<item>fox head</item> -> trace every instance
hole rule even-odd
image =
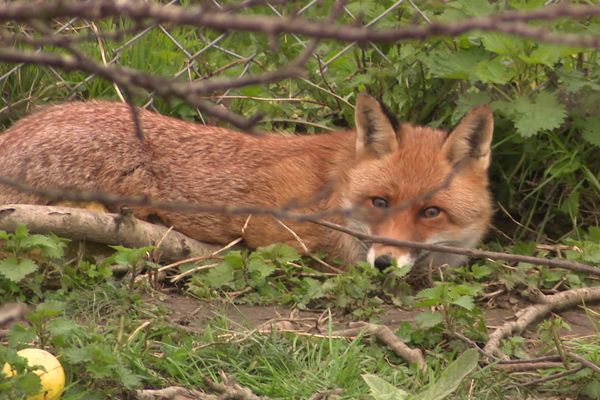
[[[425,243],[465,247],[475,246],[486,232],[492,213],[491,197],[488,188],[487,170],[490,163],[493,117],[488,106],[478,106],[471,109],[450,133],[430,128],[401,124],[373,97],[363,93],[358,95],[355,112],[356,136],[354,163],[347,173],[347,188],[343,204],[357,210],[349,224],[359,226],[370,234]],[[374,243],[368,248],[367,259],[371,265],[381,269],[389,267],[394,259],[398,266],[457,265],[466,260],[463,256],[390,246]]]

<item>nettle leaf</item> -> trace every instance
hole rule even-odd
[[[470,48],[472,49],[461,50],[456,52],[442,51],[434,51],[431,55],[421,58],[433,76],[450,79],[463,79],[468,80],[473,78],[473,72],[479,63],[488,58],[488,55],[481,48]]]
[[[19,323],[12,325],[7,335],[8,340],[10,347],[22,347],[22,345],[27,344],[33,341],[36,337],[36,333],[33,328],[29,328]]]
[[[591,241],[600,243],[600,227],[594,226],[590,226],[588,230],[588,234],[589,238]]]
[[[19,375],[18,374],[16,378],[15,389],[29,395],[34,395],[40,392],[42,389],[40,377],[34,372],[30,372],[28,373]],[[39,396],[29,397],[27,398],[35,398]]]
[[[587,241],[583,243],[582,249],[583,253],[580,258],[585,262],[596,264],[600,264],[600,243]]]
[[[64,318],[58,318],[49,322],[48,327],[49,332],[53,335],[64,335],[74,333],[81,330],[81,326],[75,322],[71,320]]]
[[[234,269],[231,265],[226,262],[222,262],[217,266],[207,272],[203,279],[209,287],[218,288],[225,286],[233,287],[234,279],[235,281]]]
[[[586,395],[590,398],[600,398],[600,378],[594,378],[596,379],[592,379],[584,386],[582,390],[582,394]]]
[[[370,395],[376,400],[403,400],[409,398],[409,393],[403,390],[398,388],[379,377],[373,374],[363,374],[362,377],[365,382],[366,382],[370,389]]]
[[[451,303],[457,305],[470,311],[471,310],[475,307],[475,305],[473,297],[467,295],[463,295],[452,301]]]
[[[25,225],[18,224],[14,231],[13,238],[18,241],[19,241],[23,239],[29,235],[28,229],[27,229]]]
[[[573,93],[578,91],[583,88],[588,87],[594,90],[600,90],[600,84],[596,83],[595,79],[590,79],[590,77],[585,75],[583,72],[562,67],[555,70],[557,75],[561,81],[561,87],[568,92]]]
[[[62,356],[66,358],[69,361],[74,364],[83,363],[88,363],[92,360],[92,356],[86,347],[76,348],[78,347],[69,347],[71,348],[66,348],[62,350]]]
[[[516,71],[514,68],[514,63],[510,58],[504,57],[496,57],[490,60],[483,60],[475,67],[475,74],[479,80],[485,83],[505,84],[511,80],[515,75]]]
[[[525,53],[525,40],[500,33],[491,32],[481,34],[481,40],[485,49],[491,52],[501,55],[519,55]]]
[[[16,257],[12,256],[4,259],[0,261],[0,275],[13,282],[18,283],[24,279],[28,275],[38,270],[38,265],[33,261],[29,259],[19,259]]]
[[[276,269],[272,263],[267,263],[262,257],[253,255],[249,257],[247,264],[248,273],[255,279],[262,280],[267,277],[271,275]]]
[[[545,65],[552,67],[557,63],[561,55],[561,50],[559,46],[553,45],[549,45],[541,44],[528,55],[522,54],[518,57],[527,64],[532,65],[540,64]]]
[[[377,1],[366,1],[362,0],[353,2],[347,4],[346,7],[355,17],[366,17],[369,21],[377,17],[383,13],[386,9]]]
[[[495,10],[495,7],[487,0],[459,0],[458,2],[463,10],[470,16],[483,16],[492,14]]]
[[[439,312],[426,311],[418,314],[415,317],[415,321],[420,329],[428,329],[438,325],[443,322],[443,315]]]
[[[128,368],[120,364],[116,364],[114,367],[116,375],[121,383],[128,389],[132,389],[140,386],[142,381],[140,376],[136,374]]]
[[[109,246],[118,252],[112,256],[108,258],[112,260],[112,262],[122,265],[134,265],[144,258],[146,254],[154,249],[154,246],[146,246],[138,248],[129,248],[117,245]]]
[[[223,260],[229,265],[234,268],[239,269],[243,267],[244,265],[244,258],[241,252],[239,251],[231,251],[223,256]]]
[[[59,238],[55,236],[50,236],[40,235],[36,234],[25,237],[21,242],[21,247],[27,249],[38,248],[42,249],[45,256],[53,259],[57,259],[61,258],[64,254],[64,249],[66,246],[67,241]]]
[[[530,137],[544,130],[551,130],[559,127],[565,119],[566,115],[566,110],[564,105],[557,100],[554,94],[547,92],[540,92],[533,101],[527,97],[518,97],[513,103],[513,112],[512,118],[516,128],[520,135],[524,137]]]
[[[281,264],[285,264],[289,262],[298,261],[301,257],[298,251],[290,246],[282,244],[275,244],[264,247],[258,248],[256,251],[256,253],[268,259],[271,259],[280,263]]]
[[[560,204],[560,210],[564,213],[569,216],[576,216],[579,210],[580,202],[580,192],[576,190],[572,190]]]
[[[593,116],[591,117],[583,118],[579,118],[574,121],[575,126],[581,130],[582,137],[588,142],[593,145],[600,147],[600,116]]]

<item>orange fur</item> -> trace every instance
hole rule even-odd
[[[472,110],[450,135],[442,131],[408,125],[395,126],[377,101],[364,93],[358,97],[356,113],[357,130],[310,136],[249,135],[221,128],[190,123],[143,110],[139,112],[145,140],[137,140],[130,110],[126,105],[99,101],[69,103],[47,107],[19,121],[0,136],[0,174],[39,187],[97,190],[127,196],[143,194],[164,201],[185,201],[216,205],[283,207],[292,203],[306,203],[298,212],[309,212],[338,209],[349,206],[361,208],[350,218],[333,218],[337,222],[375,234],[401,239],[474,246],[485,232],[491,215],[491,203],[487,183],[492,122],[490,110],[480,107]],[[369,256],[371,263],[388,255],[408,264],[425,260],[455,264],[463,260],[458,257],[423,253],[377,245],[370,248],[350,236],[312,224],[282,221],[302,239],[310,251],[323,250],[332,258],[354,263]],[[147,208],[134,208],[134,214],[141,219],[153,214],[183,233],[201,241],[224,244],[239,236],[248,216],[167,211]],[[297,239],[270,216],[252,216],[243,236],[248,246],[255,247],[282,241],[298,248]],[[398,212],[386,212],[374,206],[373,197],[383,197],[389,204],[389,210],[439,185],[457,162],[462,164],[450,186]],[[48,203],[45,199],[0,185],[0,203]],[[432,205],[443,210],[439,217],[424,219],[419,216],[423,209]]]

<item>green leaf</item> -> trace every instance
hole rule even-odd
[[[593,264],[600,264],[600,243],[596,242],[585,242],[582,248],[583,253],[580,258],[585,262]]]
[[[575,217],[578,215],[580,202],[579,203],[580,196],[580,192],[576,190],[572,190],[563,200],[560,205],[560,210],[567,215],[571,217]]]
[[[364,17],[368,20],[371,20],[382,14],[386,10],[383,6],[376,1],[366,1],[362,0],[349,3],[346,6],[349,11],[356,17]]]
[[[53,335],[63,335],[72,333],[76,331],[80,331],[81,327],[73,321],[65,318],[58,318],[49,322],[48,327],[49,332]]]
[[[30,250],[28,249],[38,248],[42,249],[45,256],[50,258],[55,259],[61,258],[64,254],[64,249],[66,245],[66,241],[59,238],[55,236],[51,236],[39,235],[31,235],[26,237],[22,240],[20,245],[25,249]]]
[[[401,389],[397,388],[376,375],[370,374],[363,374],[362,377],[369,387],[371,396],[376,400],[401,400],[408,399],[409,393]]]
[[[452,301],[451,303],[459,306],[464,308],[468,310],[472,310],[475,306],[474,300],[472,296],[464,295],[463,295]]]
[[[491,102],[491,97],[487,93],[483,92],[468,92],[470,93],[465,93],[460,96],[454,108],[453,113],[451,119],[451,124],[456,124],[465,114],[469,110],[473,107],[477,105],[483,104],[487,104]]]
[[[516,254],[523,255],[534,255],[535,252],[537,247],[537,243],[532,241],[530,242],[521,241],[517,241],[512,247],[512,252]]]
[[[121,364],[117,364],[115,367],[115,371],[116,375],[125,388],[130,389],[136,388],[141,385],[141,377],[133,373],[130,369],[126,367]]]
[[[233,267],[226,262],[222,262],[218,265],[212,269],[207,272],[203,279],[209,287],[218,288],[225,286],[228,286],[233,288],[232,284],[234,281],[234,271]]]
[[[419,328],[424,329],[428,329],[438,325],[443,321],[443,315],[439,312],[426,311],[421,313],[417,314],[415,318],[415,321],[419,327]]]
[[[583,387],[582,394],[586,395],[591,399],[600,399],[600,378],[596,378],[592,379]]]
[[[18,283],[24,279],[28,275],[38,270],[38,265],[33,261],[29,259],[22,259],[20,260],[16,257],[13,256],[0,260],[0,275],[13,282]]]
[[[461,0],[457,2],[461,5],[461,6],[468,16],[483,16],[492,14],[495,11],[495,7],[487,0]]]
[[[590,78],[580,71],[569,69],[565,67],[556,69],[556,73],[561,81],[561,87],[568,92],[573,93],[577,92],[584,88],[589,88],[596,91],[600,90],[600,84],[598,84],[596,80]]]
[[[223,256],[223,259],[227,264],[236,269],[241,269],[244,265],[244,258],[241,252],[239,251],[231,251]]]
[[[492,32],[488,33],[482,33],[480,38],[485,49],[491,52],[501,55],[519,55],[525,53],[525,40],[500,33]]]
[[[598,226],[590,226],[588,230],[589,239],[594,242],[596,242],[600,243],[600,227]]]
[[[17,324],[12,325],[7,335],[8,340],[10,347],[16,348],[20,347],[31,342],[35,339],[36,335],[34,329],[28,328],[19,323],[15,323]]]
[[[527,64],[532,65],[540,64],[545,65],[549,67],[553,67],[558,61],[561,56],[561,50],[559,46],[553,45],[539,44],[537,48],[535,49],[528,55],[522,54],[518,57]]]
[[[575,120],[575,126],[581,130],[582,137],[588,142],[593,145],[600,147],[600,116],[593,116],[585,118],[579,118]]]
[[[473,72],[478,64],[488,57],[485,52],[478,48],[473,48],[455,52],[443,51],[434,51],[431,55],[423,57],[423,61],[433,76],[450,79],[463,79],[468,80],[473,78]]]
[[[26,394],[33,395],[39,393],[42,389],[40,377],[34,372],[31,372],[24,374],[16,376],[17,382],[14,388]]]
[[[60,315],[64,312],[65,305],[63,302],[55,301],[48,300],[47,302],[41,303],[37,305],[35,310],[31,312],[26,315],[26,319],[35,327],[39,329],[43,326],[45,322],[51,319],[55,318]]]
[[[473,349],[467,350],[446,368],[442,373],[438,380],[434,383],[425,391],[414,397],[415,400],[440,400],[446,397],[455,391],[466,376],[477,367],[479,356],[478,352]]]
[[[526,97],[518,97],[514,102],[513,106],[514,113],[512,117],[518,132],[524,137],[530,137],[544,130],[551,130],[559,127],[565,119],[566,114],[565,106],[558,102],[554,94],[547,92],[540,92],[533,101]]]
[[[18,224],[15,230],[13,238],[17,241],[20,241],[29,235],[28,230],[25,225]]]
[[[490,60],[484,60],[477,64],[475,70],[475,74],[479,80],[485,83],[505,84],[511,80],[515,75],[514,63],[508,58],[497,57]]]
[[[92,361],[92,357],[90,353],[86,347],[76,348],[78,347],[70,347],[62,350],[62,355],[70,362],[74,364],[84,363],[88,363]]]
[[[276,244],[256,249],[256,253],[268,259],[271,259],[280,263],[281,264],[285,264],[289,262],[298,261],[301,257],[297,250],[288,245],[282,244]]]
[[[264,281],[264,279],[272,274],[276,269],[272,262],[267,263],[263,258],[259,256],[254,253],[249,257],[247,265],[248,272],[251,278],[257,283]]]
[[[121,265],[135,265],[142,259],[146,256],[146,254],[154,249],[154,246],[146,246],[138,248],[129,248],[117,245],[113,246],[109,246],[118,252],[111,257],[113,263],[114,262]]]

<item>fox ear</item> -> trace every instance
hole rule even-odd
[[[468,111],[458,124],[451,132],[447,138],[443,146],[443,150],[450,163],[454,165],[463,162],[476,162],[481,169],[485,170],[489,167],[491,154],[491,145],[493,130],[493,116],[489,107],[484,105],[474,107]]]
[[[367,154],[373,157],[379,158],[398,149],[398,142],[396,134],[398,123],[393,115],[377,100],[366,93],[362,91],[357,97],[355,112],[355,121],[357,133],[356,142],[356,154],[357,158]]]

